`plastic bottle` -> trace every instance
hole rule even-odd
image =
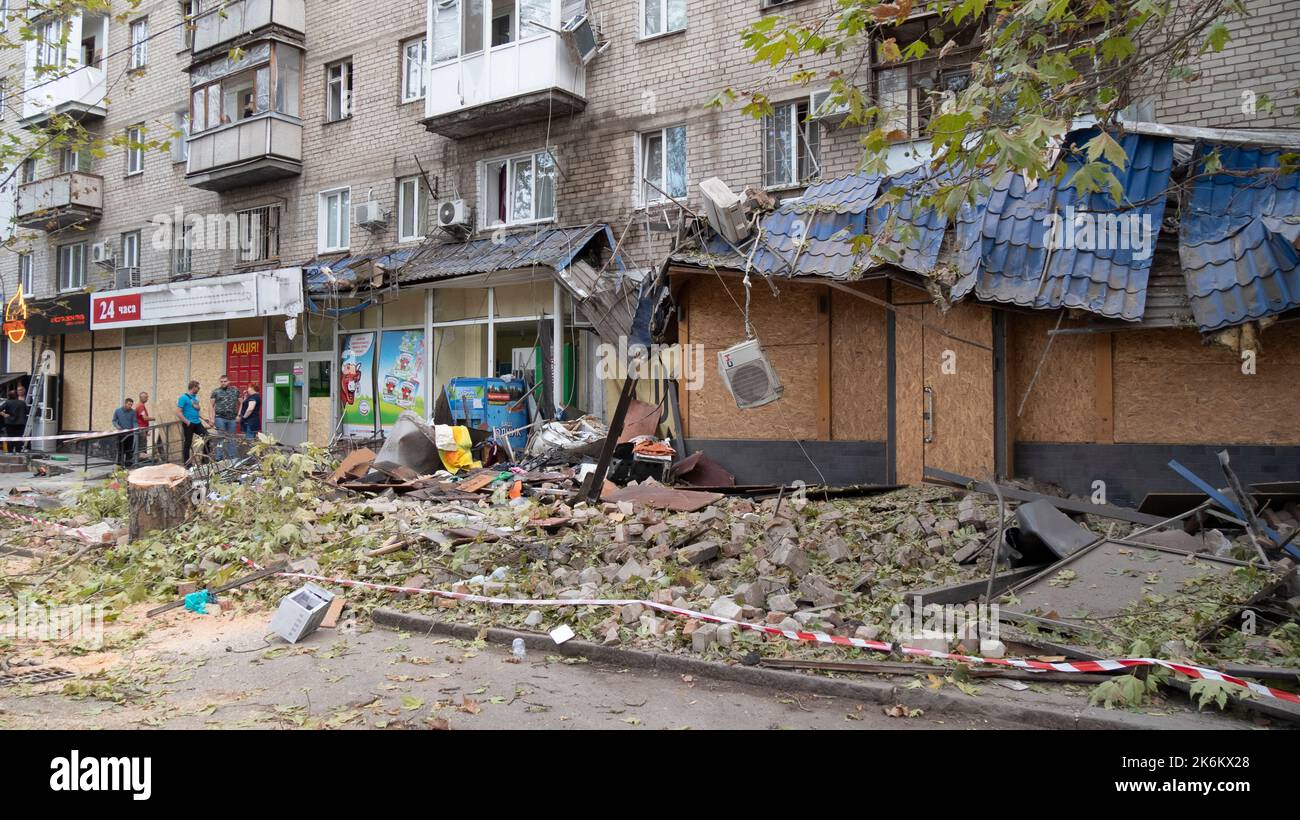
[[[521,659],[526,658],[526,649],[524,640],[521,638],[515,638],[512,643],[512,653],[514,657]]]

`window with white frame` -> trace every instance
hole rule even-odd
[[[428,203],[423,181],[419,175],[398,179],[398,242],[414,241],[424,238],[426,228]]]
[[[24,293],[31,295],[32,289],[33,263],[33,255],[29,252],[19,254],[19,281]]]
[[[144,125],[140,124],[126,128],[127,154],[127,167],[126,172],[128,176],[142,173],[144,165]]]
[[[6,111],[8,99],[8,81],[4,78],[0,78],[0,120],[4,120]]]
[[[820,132],[818,123],[808,118],[808,102],[805,100],[776,105],[772,115],[765,117],[763,123],[764,155],[764,183],[766,187],[798,187],[820,176]]]
[[[324,192],[319,195],[318,248],[319,252],[329,252],[347,250],[350,244],[350,188],[343,188]]]
[[[8,27],[9,7],[9,0],[0,0],[0,31],[7,31]]]
[[[402,43],[402,64],[403,68],[402,85],[402,102],[410,102],[423,98],[425,94],[425,75],[424,68],[426,56],[426,42],[423,36],[419,38],[406,41]]]
[[[173,129],[175,133],[172,139],[171,150],[172,161],[176,163],[186,162],[188,158],[188,141],[190,130],[189,110],[182,110],[173,113]]]
[[[37,59],[39,64],[47,68],[65,68],[67,61],[67,44],[65,40],[65,31],[64,22],[60,19],[54,18],[37,24]]]
[[[29,183],[35,181],[37,174],[37,160],[31,156],[23,160],[20,172],[20,179],[22,184]]]
[[[642,38],[649,37],[685,29],[687,25],[687,0],[641,0]]]
[[[551,0],[491,0],[492,15],[490,28],[491,46],[496,47],[543,34],[547,30],[536,24],[551,25]]]
[[[352,113],[353,68],[352,61],[348,59],[331,64],[326,67],[327,83],[327,122],[339,121],[351,117]]]
[[[239,264],[245,265],[279,258],[279,243],[280,209],[277,204],[244,210],[237,213],[239,240]]]
[[[148,51],[148,17],[133,21],[130,26],[130,32],[131,44],[129,69],[134,70],[142,69],[147,65]]]
[[[60,173],[66,174],[81,171],[86,169],[82,167],[83,158],[81,152],[72,148],[64,148],[60,150],[59,161]]]
[[[60,246],[57,253],[57,262],[58,282],[60,291],[78,290],[85,287],[86,279],[86,242],[80,242],[71,244]]]
[[[176,224],[176,233],[173,257],[173,272],[178,275],[190,274],[193,269],[192,261],[194,241],[195,224],[186,220],[183,220]]]
[[[642,205],[667,200],[665,195],[684,200],[688,193],[687,172],[687,139],[685,126],[673,126],[640,134],[638,146],[640,162],[637,178],[640,184]]]
[[[180,28],[182,49],[187,50],[192,49],[195,29],[194,17],[201,11],[200,4],[197,0],[183,0],[179,1],[180,12],[183,23]]]
[[[515,224],[553,219],[555,215],[555,195],[556,173],[554,159],[548,150],[489,161],[483,164],[483,193],[485,227],[498,224]]]
[[[139,281],[140,267],[140,243],[141,235],[139,231],[134,231],[121,234],[122,257],[118,270],[127,274],[130,282],[133,286]]]

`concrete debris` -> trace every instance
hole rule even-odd
[[[713,541],[703,541],[677,550],[677,559],[684,564],[697,565],[713,559],[719,554],[719,545]]]

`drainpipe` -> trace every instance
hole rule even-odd
[[[553,282],[552,331],[552,356],[553,360],[552,373],[552,401],[558,417],[564,406],[563,386],[564,382],[564,370],[563,295],[561,287],[558,282]]]

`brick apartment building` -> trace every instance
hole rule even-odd
[[[358,434],[384,414],[343,417],[340,370],[355,353],[375,369],[390,343],[416,346],[422,397],[433,397],[450,376],[494,376],[519,364],[512,356],[533,347],[564,352],[548,386],[568,404],[606,414],[610,390],[593,373],[598,338],[557,271],[579,264],[640,275],[666,258],[684,215],[643,178],[699,211],[698,182],[717,175],[736,191],[752,185],[783,199],[857,171],[862,131],[814,113],[819,85],[792,85],[751,59],[737,32],[769,13],[811,18],[831,8],[830,0],[436,0],[358,6],[317,0],[240,0],[223,4],[145,0],[122,19],[68,20],[66,54],[33,41],[0,54],[6,84],[4,129],[13,133],[53,112],[75,112],[89,132],[118,141],[99,156],[62,151],[15,172],[12,252],[0,255],[0,278],[8,295],[20,279],[46,332],[7,346],[8,372],[30,374],[48,349],[59,380],[61,430],[102,430],[123,395],[148,390],[164,413],[191,377],[210,387],[221,372],[283,389],[284,406],[269,401],[267,428],[283,440],[327,442],[340,425]],[[1062,336],[1019,420],[1007,422],[1057,315],[990,308],[979,292],[947,314],[901,275],[850,286],[894,306],[890,311],[822,283],[806,280],[753,287],[752,321],[786,384],[785,399],[741,413],[708,365],[703,389],[682,396],[685,435],[747,480],[918,480],[922,465],[1038,472],[1069,484],[1070,446],[1240,443],[1272,448],[1300,445],[1284,424],[1230,438],[1208,420],[1193,433],[1170,434],[1157,422],[1133,431],[1113,374],[1146,355],[1126,346],[1148,333]],[[1200,78],[1134,115],[1169,125],[1295,129],[1300,10],[1285,0],[1251,1],[1225,52],[1202,57]],[[680,339],[704,345],[706,362],[744,336],[738,270],[693,259],[672,266]],[[874,67],[868,54],[808,61],[808,69],[840,68],[890,102],[898,127],[917,134],[926,89],[961,86],[972,52],[961,46],[941,61]],[[954,324],[1006,358],[960,369],[961,389],[930,390],[924,334],[898,317],[908,313]],[[1269,332],[1260,358],[1269,379],[1214,389],[1275,409],[1298,375],[1281,326]],[[1233,369],[1232,354],[1202,347],[1194,330],[1159,330],[1191,369]],[[725,86],[766,89],[776,115],[760,122],[733,105],[706,105]],[[970,429],[926,443],[922,418],[925,401],[938,402],[930,418],[962,420]],[[901,173],[925,159],[924,141],[894,145],[889,169]],[[1051,397],[1079,382],[1089,386],[1086,412],[1063,413]],[[75,72],[54,82],[35,80],[32,65],[61,61]],[[599,31],[598,44],[564,27],[584,12]],[[184,238],[176,214],[204,217],[203,237]],[[91,305],[141,311],[95,320]],[[1275,101],[1273,111],[1244,107],[1246,93]],[[229,225],[219,248],[209,248],[212,223]],[[1095,387],[1108,380],[1112,404],[1095,403]],[[85,326],[48,319],[86,314]],[[1081,375],[1080,361],[1097,362],[1097,372]],[[140,141],[171,143],[132,151]]]

